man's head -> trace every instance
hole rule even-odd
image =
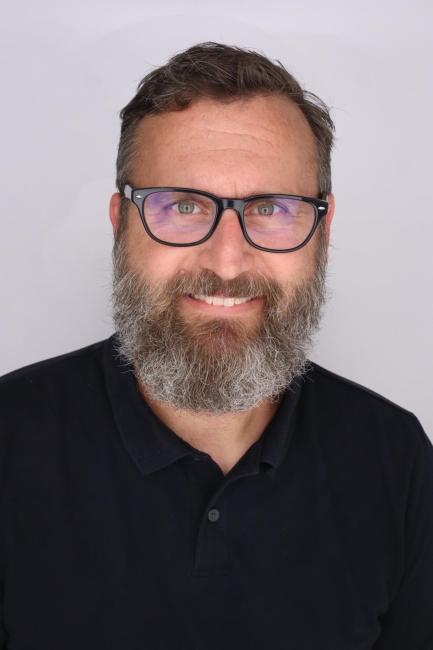
[[[333,125],[326,108],[315,96],[305,93],[284,68],[253,52],[215,44],[203,44],[176,56],[165,66],[151,73],[141,82],[137,95],[121,113],[123,120],[118,159],[117,182],[119,192],[111,198],[110,213],[115,235],[114,256],[114,317],[122,354],[134,365],[137,378],[149,395],[178,408],[216,413],[250,410],[266,399],[275,399],[306,366],[306,352],[318,323],[325,292],[325,276],[329,227],[333,212],[330,173],[330,156]],[[316,197],[326,194],[330,203],[328,214],[305,247],[287,254],[257,250],[245,240],[235,210],[227,208],[211,238],[197,246],[173,247],[154,241],[144,230],[137,207],[122,196],[126,182],[134,188],[157,187],[179,187],[196,189],[223,197],[240,198],[256,194],[274,193]],[[230,307],[211,305],[191,297],[217,295],[257,299]]]

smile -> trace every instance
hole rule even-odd
[[[189,294],[192,299],[203,301],[207,303],[207,304],[227,307],[231,307],[235,305],[242,304],[249,301],[255,298],[233,297],[213,296],[209,296],[198,294]]]

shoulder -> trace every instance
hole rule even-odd
[[[91,458],[98,453],[100,438],[104,433],[99,414],[107,412],[103,364],[105,345],[109,339],[19,368],[0,377],[0,500],[2,513],[19,505],[22,511],[38,502],[45,511],[62,489],[64,479],[72,467],[79,468],[86,457]]]
[[[33,363],[8,373],[0,377],[0,478],[5,467],[26,466],[26,475],[31,474],[31,468],[37,466],[39,474],[48,471],[49,459],[60,457],[62,445],[69,441],[72,445],[82,444],[83,439],[98,435],[98,427],[89,422],[89,418],[95,413],[106,408],[104,373],[103,367],[104,351],[110,339],[106,339],[66,353]],[[23,474],[21,470],[16,476]]]
[[[12,397],[15,393],[22,397],[24,391],[29,396],[35,389],[42,384],[46,386],[50,384],[56,385],[59,380],[67,381],[73,377],[75,373],[82,373],[90,366],[97,363],[107,340],[103,340],[75,350],[30,364],[9,372],[0,377],[0,401]]]
[[[0,438],[4,442],[10,435],[17,436],[21,432],[38,431],[39,436],[57,422],[59,425],[64,418],[76,414],[98,394],[100,394],[103,381],[103,352],[107,340],[103,340],[73,351],[37,362],[12,371],[0,377]]]
[[[337,407],[344,411],[350,411],[353,415],[361,408],[363,412],[372,413],[392,414],[398,417],[413,417],[412,413],[407,409],[381,394],[363,385],[329,370],[310,360],[310,368],[305,377],[305,388],[316,399],[326,402],[327,407]]]
[[[310,362],[310,369],[305,376],[304,386],[305,394],[305,404],[310,414],[310,421],[323,432],[329,432],[330,437],[343,447],[349,442],[364,448],[373,446],[387,452],[403,456],[407,454],[412,455],[418,446],[431,444],[417,417],[409,410],[367,387],[331,371],[314,362]]]

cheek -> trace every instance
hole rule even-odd
[[[140,274],[152,283],[163,283],[170,279],[183,269],[194,268],[185,249],[167,246],[154,241],[145,232],[135,233],[131,231],[127,244],[127,252],[131,268]]]
[[[272,258],[267,263],[267,271],[268,275],[278,282],[282,286],[294,284],[310,277],[314,269],[314,248],[307,246],[297,251],[289,253],[271,254]]]

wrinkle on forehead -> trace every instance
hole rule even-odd
[[[161,144],[168,147],[178,143],[181,138],[185,138],[188,142],[188,146],[196,152],[207,151],[230,151],[232,150],[248,152],[262,146],[275,147],[275,137],[270,136],[270,130],[262,135],[257,132],[257,124],[255,129],[256,133],[251,133],[254,127],[252,124],[250,131],[244,130],[230,130],[223,128],[212,128],[205,125],[197,124],[192,118],[189,123],[185,123],[178,126],[174,132],[170,132],[167,128],[158,139]]]
[[[200,100],[183,110],[148,116],[141,121],[137,135],[137,152],[135,168],[140,176],[140,181],[158,185],[169,184],[201,187],[207,185],[209,191],[220,186],[223,180],[231,186],[243,187],[242,195],[252,186],[262,185],[268,189],[283,188],[288,182],[287,193],[298,193],[295,187],[315,187],[317,158],[314,134],[301,110],[286,98],[282,99],[277,97],[276,101],[260,99],[222,104],[215,101]]]
[[[203,143],[199,142],[197,148],[192,147],[188,155],[183,156],[186,157],[192,154],[198,154],[233,153],[233,152],[246,154],[246,155],[250,156],[252,152],[252,148],[245,148],[234,146],[223,146],[223,145],[219,147],[215,146],[211,147],[203,147]]]
[[[227,128],[222,128],[218,129],[206,124],[202,125],[197,123],[193,125],[198,132],[202,132],[208,135],[215,135],[218,137],[225,135],[229,137],[246,137],[255,140],[268,140],[268,135],[274,137],[277,130],[278,129],[266,127],[264,123],[257,124],[257,122],[244,122],[244,124],[238,124],[238,128],[231,130]],[[263,135],[255,135],[250,131],[254,130],[257,131],[257,128],[264,132]]]
[[[313,141],[314,137],[305,117],[297,106],[293,105],[293,109],[289,104],[287,111],[277,113],[273,111],[265,115],[257,114],[253,121],[243,112],[241,106],[236,116],[236,124],[232,129],[230,124],[222,124],[219,129],[209,122],[208,114],[204,112],[184,124],[186,128],[194,128],[197,132],[201,132],[211,136],[246,137],[250,139],[267,141],[276,137],[280,139],[282,135],[290,140],[300,137],[304,140]],[[226,116],[228,122],[233,116]]]
[[[201,132],[196,130],[192,135],[191,133],[190,141],[198,140],[201,143],[208,141],[212,142],[214,139],[221,140],[221,138],[227,139],[230,142],[235,142],[239,140],[253,143],[272,145],[272,140],[248,133],[221,131],[214,130],[210,132],[204,128]],[[243,146],[237,146],[235,147],[231,147],[241,151]],[[219,149],[222,147],[215,147],[215,149]]]
[[[272,138],[284,136],[290,140],[297,139],[314,142],[314,135],[301,109],[287,98],[276,96],[270,98],[257,97],[253,99],[244,99],[228,104],[208,99],[197,100],[186,109],[179,111],[171,111],[145,117],[140,126],[147,132],[146,137],[152,137],[152,124],[157,126],[162,120],[168,128],[163,131],[162,136],[169,136],[170,126],[176,125],[176,131],[185,130],[191,133],[195,131],[203,137],[204,133],[208,137],[225,135],[229,137],[244,136],[252,139],[267,140],[266,134]],[[253,105],[255,110],[251,111]],[[233,121],[235,125],[231,128]]]

